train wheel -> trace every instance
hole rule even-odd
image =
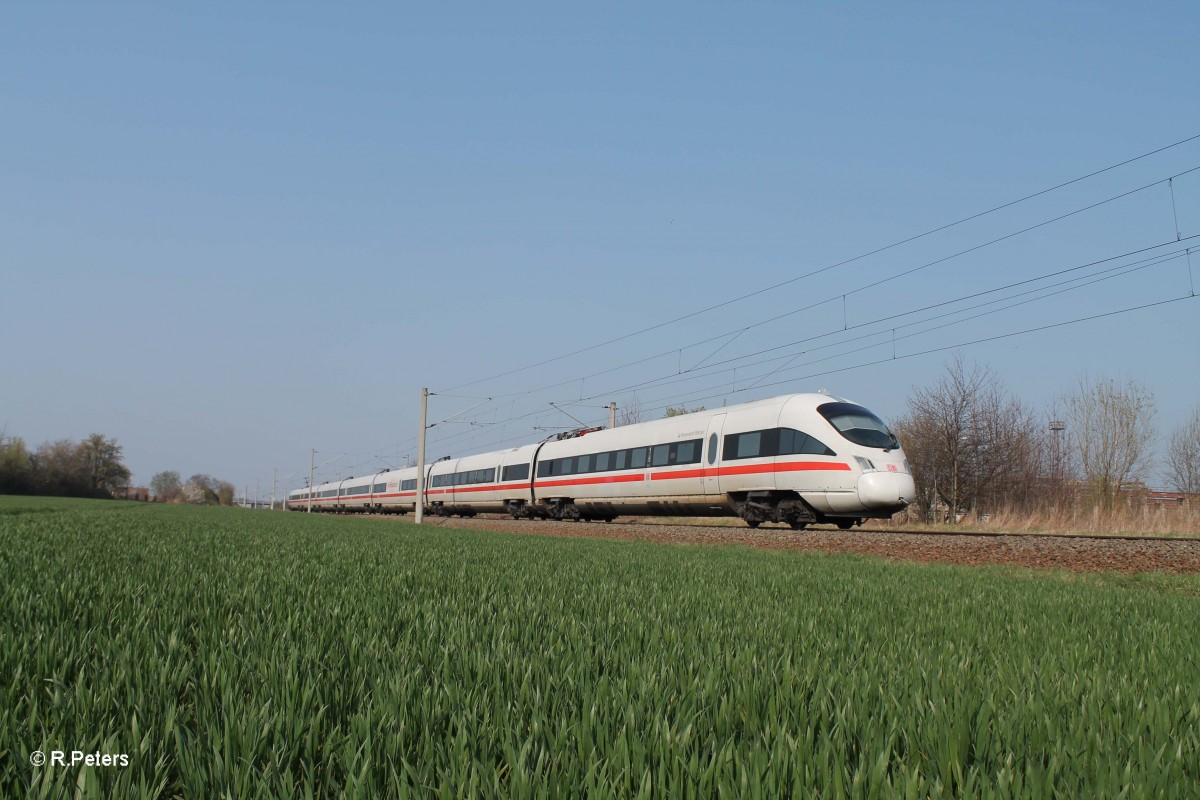
[[[804,522],[793,521],[790,524],[791,529],[795,531],[800,531],[805,529],[808,523]]]
[[[755,529],[759,527],[761,521],[755,520],[747,520],[746,523],[750,528]]]
[[[844,530],[848,530],[853,527],[855,521],[851,519],[841,519],[836,521],[836,525],[839,529]]]

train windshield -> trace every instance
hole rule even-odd
[[[854,443],[862,446],[887,450],[900,448],[898,440],[883,422],[867,409],[851,403],[839,402],[831,402],[819,406],[817,410],[842,436]]]

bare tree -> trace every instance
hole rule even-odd
[[[1079,466],[1094,498],[1103,508],[1112,508],[1123,488],[1142,480],[1155,436],[1153,421],[1155,406],[1153,394],[1146,388],[1132,381],[1122,386],[1111,380],[1093,379],[1083,376],[1075,390],[1065,398],[1066,413],[1070,429],[1071,440],[1079,458]]]
[[[935,385],[916,389],[909,399],[907,414],[893,425],[911,465],[920,503],[927,512],[942,505],[949,510],[952,519],[968,511],[983,512],[1007,505],[1030,505],[1037,491],[1042,454],[1042,435],[1036,414],[1018,400],[1011,397],[990,370],[975,365],[969,371],[957,355],[946,367],[942,377]]]
[[[624,407],[618,409],[617,424],[620,427],[640,423],[643,417],[642,405],[640,400],[635,393],[626,403]]]
[[[234,501],[236,490],[233,484],[227,481],[218,481],[215,491],[219,505],[230,506],[235,505]]]
[[[1168,446],[1166,468],[1168,477],[1176,491],[1189,494],[1200,494],[1200,405],[1194,411],[1189,421],[1173,433]]]

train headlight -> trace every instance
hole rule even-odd
[[[875,466],[872,461],[864,457],[856,456],[856,460],[864,473],[877,471]]]

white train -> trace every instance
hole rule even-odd
[[[503,512],[518,518],[610,520],[619,515],[739,516],[753,528],[764,522],[783,522],[798,530],[815,523],[833,523],[844,529],[870,518],[886,518],[910,505],[916,492],[909,465],[897,439],[876,415],[859,405],[824,394],[796,394],[612,429],[584,429],[526,446],[454,459],[446,458],[426,466],[425,503],[428,514],[469,516],[484,512]],[[418,469],[406,468],[316,485],[310,498],[313,511],[406,513],[415,509]],[[308,489],[289,493],[288,507],[299,511],[310,507]]]

